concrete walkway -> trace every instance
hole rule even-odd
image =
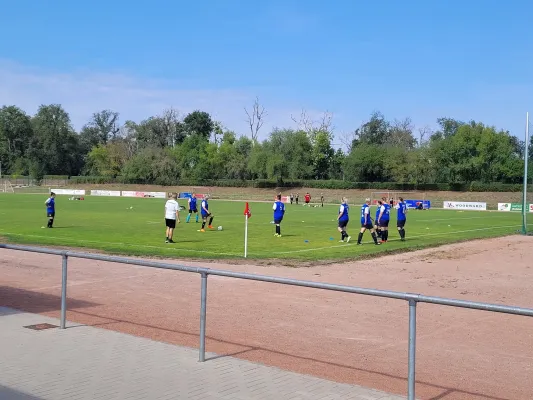
[[[208,362],[198,363],[198,350],[171,345],[98,328],[69,324],[65,330],[56,329],[32,330],[24,326],[47,323],[59,326],[59,320],[0,307],[0,400],[97,400],[133,400],[138,399],[149,400],[198,399],[205,400],[254,399],[275,400],[320,399],[401,400],[406,398],[360,387],[337,383],[309,376],[302,375],[229,357],[218,357],[213,354],[207,354]]]

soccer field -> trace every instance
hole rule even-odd
[[[67,196],[56,196],[56,219],[53,229],[42,229],[46,224],[45,196],[5,194],[0,196],[1,229],[0,234],[4,240],[13,243],[72,247],[99,250],[125,255],[216,259],[223,258],[243,258],[244,240],[244,203],[218,200],[210,200],[210,208],[215,216],[213,227],[223,226],[223,230],[199,232],[201,224],[192,217],[190,223],[185,223],[186,211],[180,212],[181,224],[177,225],[174,236],[175,244],[165,244],[164,200],[158,199],[98,197],[86,196],[84,201],[70,201]],[[337,207],[327,206],[320,208],[287,205],[286,215],[282,225],[282,238],[273,237],[272,203],[250,203],[253,218],[249,219],[248,259],[286,259],[315,261],[324,260],[340,260],[404,249],[415,249],[470,239],[500,236],[516,233],[521,227],[521,214],[515,213],[473,211],[469,212],[443,210],[409,211],[406,227],[407,242],[400,242],[396,227],[396,211],[392,212],[389,242],[380,246],[373,245],[369,231],[364,235],[364,246],[355,245],[359,226],[360,205],[351,205],[348,232],[352,237],[351,243],[339,243],[340,235],[336,229]],[[376,209],[373,205],[370,212],[373,217]],[[186,201],[180,200],[180,205],[187,206]]]

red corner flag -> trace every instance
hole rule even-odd
[[[244,211],[244,215],[248,217],[246,218],[251,218],[251,212],[248,202],[246,202],[245,210]]]

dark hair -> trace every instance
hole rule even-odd
[[[281,194],[279,194],[276,196],[278,200],[281,200]]]
[[[51,196],[55,196],[55,193],[53,192],[50,193]]]
[[[404,201],[403,197],[399,197],[399,200],[403,202]]]

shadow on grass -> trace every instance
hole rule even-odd
[[[250,354],[256,351],[269,353],[295,359],[298,361],[309,361],[328,368],[334,367],[363,372],[379,376],[403,381],[407,387],[407,381],[406,377],[389,374],[383,372],[355,367],[348,365],[336,363],[279,351],[270,348],[266,348],[258,346],[249,346],[239,342],[222,339],[207,335],[206,338],[219,343],[224,344],[242,347],[242,350],[216,355],[206,359],[206,361],[228,357],[234,357],[245,354]],[[77,310],[75,313],[91,317],[95,317],[108,320],[108,322],[104,322],[86,325],[86,326],[101,327],[114,331],[112,325],[117,324],[127,324],[138,327],[153,329],[158,331],[175,333],[192,337],[198,338],[198,334],[178,330],[174,330],[158,326],[141,323],[134,321],[109,317]],[[498,397],[476,392],[465,391],[461,389],[448,387],[429,382],[417,380],[416,383],[422,385],[442,391],[437,395],[426,400],[445,400],[457,394],[489,400],[511,400],[510,398]]]

